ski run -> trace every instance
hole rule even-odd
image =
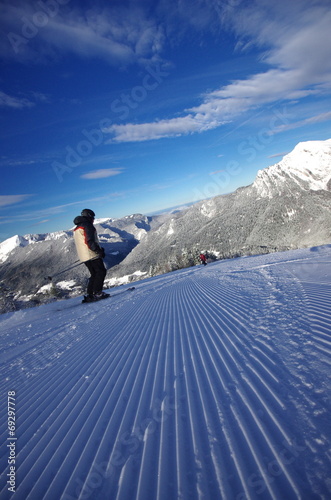
[[[0,316],[1,378],[1,500],[158,500],[331,499],[330,436],[330,354],[331,244],[321,247],[215,262],[136,282],[134,291],[123,293],[129,285],[111,290],[114,296],[108,300],[82,305],[80,297]]]

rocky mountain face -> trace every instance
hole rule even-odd
[[[331,140],[301,143],[280,162],[266,169],[259,171],[253,184],[239,189],[233,193],[202,201],[180,211],[156,216],[133,215],[118,219],[100,219],[95,222],[101,244],[106,252],[105,263],[108,269],[106,285],[111,286],[196,264],[199,252],[206,252],[212,258],[227,258],[300,248],[330,243],[331,235]],[[23,296],[29,299],[38,290],[48,294],[54,293],[45,277],[55,275],[75,262],[77,258],[71,230],[41,235],[15,236],[0,244],[0,300],[2,287],[10,290],[15,300]],[[79,266],[56,277],[57,289],[62,288],[74,293],[83,293],[88,275],[85,266]]]
[[[196,262],[196,256],[203,251],[220,258],[225,258],[305,247],[329,243],[331,238],[331,140],[301,143],[279,163],[258,172],[255,182],[251,185],[237,190],[233,193],[199,202],[186,210],[173,215],[156,230],[148,233],[143,237],[140,243],[121,264],[111,269],[109,275],[114,277],[128,276],[138,271],[146,273],[146,276],[164,272]]]

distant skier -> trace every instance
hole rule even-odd
[[[201,264],[205,265],[203,266],[207,265],[207,261],[206,257],[202,252],[199,256],[199,258],[201,262]]]
[[[100,246],[96,230],[93,224],[95,216],[95,213],[89,209],[85,209],[80,213],[82,214],[74,219],[74,224],[77,226],[74,230],[74,239],[79,259],[86,265],[91,275],[88,282],[87,291],[87,296],[84,297],[83,302],[93,302],[110,296],[102,291],[105,277],[107,272],[102,259],[105,257],[105,250]]]

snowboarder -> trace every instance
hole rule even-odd
[[[199,256],[199,258],[201,262],[201,264],[205,265],[203,266],[207,265],[207,262],[206,257],[202,252]]]
[[[83,302],[93,302],[110,296],[102,291],[105,277],[107,272],[102,259],[105,257],[105,250],[100,246],[96,230],[93,224],[95,216],[95,213],[89,209],[83,209],[80,216],[78,216],[73,220],[76,227],[74,230],[74,239],[79,260],[85,264],[90,273],[87,289],[87,296],[84,297]]]

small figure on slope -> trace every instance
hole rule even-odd
[[[207,265],[207,261],[206,257],[202,252],[199,256],[199,258],[201,262],[201,264],[205,265],[203,266]]]
[[[102,259],[105,257],[105,250],[100,246],[96,229],[93,224],[95,216],[95,213],[89,209],[85,209],[80,213],[82,214],[74,219],[74,223],[76,227],[74,230],[74,239],[78,256],[81,262],[85,264],[90,273],[87,289],[87,296],[84,297],[83,302],[93,302],[110,296],[102,291],[105,277],[107,272]]]

